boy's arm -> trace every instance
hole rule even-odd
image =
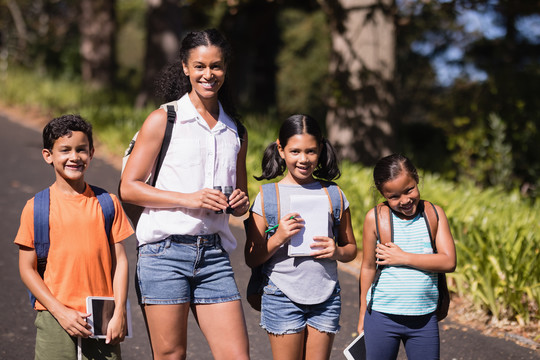
[[[123,341],[127,332],[127,313],[126,306],[128,290],[128,261],[124,246],[120,241],[112,246],[113,266],[112,272],[113,278],[113,288],[115,303],[115,308],[113,316],[107,328],[106,343],[115,344]]]
[[[23,282],[36,298],[56,319],[59,323],[70,336],[79,337],[87,337],[91,335],[90,328],[85,319],[91,314],[85,314],[69,308],[58,301],[50,291],[37,271],[37,258],[35,249],[23,246],[19,246],[19,269],[21,278]]]

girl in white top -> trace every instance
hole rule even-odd
[[[268,279],[262,296],[261,325],[268,333],[274,359],[329,359],[335,335],[338,331],[341,306],[340,290],[337,275],[337,261],[348,262],[356,258],[356,245],[348,202],[344,200],[342,219],[337,234],[331,234],[333,219],[330,215],[330,205],[320,210],[328,213],[328,233],[313,237],[312,252],[307,256],[291,258],[286,254],[290,238],[302,230],[304,223],[300,213],[289,208],[290,196],[299,194],[309,196],[325,194],[319,179],[330,181],[339,177],[340,173],[335,152],[330,143],[324,138],[316,121],[307,115],[293,115],[282,124],[277,141],[269,145],[265,151],[262,162],[263,174],[256,179],[273,179],[287,173],[278,183],[282,217],[275,233],[267,238],[266,233],[266,224],[261,205],[260,194],[256,199],[250,214],[246,250],[246,262],[251,268],[265,263],[264,272]]]
[[[163,109],[154,110],[144,122],[121,179],[120,192],[123,201],[146,207],[137,226],[137,235],[139,242],[139,257],[137,266],[138,294],[148,328],[154,359],[185,359],[187,340],[187,318],[190,306],[215,358],[224,359],[249,359],[249,349],[247,333],[238,290],[235,283],[227,252],[235,248],[236,242],[228,227],[228,214],[242,216],[249,208],[246,168],[247,134],[240,138],[242,125],[236,120],[234,108],[228,98],[226,75],[231,50],[229,45],[218,31],[212,29],[188,34],[182,42],[179,61],[171,65],[161,78],[161,89],[168,101],[177,100],[177,113],[170,144],[154,188],[146,183],[164,138],[167,114]],[[228,198],[213,186],[231,186],[235,189]]]

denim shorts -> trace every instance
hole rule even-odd
[[[222,247],[218,234],[197,236],[181,235],[172,235],[161,241],[143,245],[138,248],[138,256],[136,280],[136,285],[139,304],[179,304],[183,303],[206,304],[226,302],[241,299],[234,277],[228,254]]]
[[[341,310],[341,304],[340,287],[338,283],[329,299],[321,303],[317,304],[308,305],[296,303],[290,300],[272,281],[268,279],[268,284],[264,287],[262,298],[261,321],[260,326],[270,334],[281,335],[298,333],[304,330],[307,324],[320,332],[336,334],[340,328],[339,322]]]

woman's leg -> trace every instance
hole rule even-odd
[[[306,331],[305,359],[314,360],[328,360],[332,349],[332,345],[336,334],[331,333],[321,332],[311,326],[307,326]]]
[[[185,359],[186,355],[187,337],[187,317],[189,313],[189,302],[184,304],[166,305],[145,305],[146,323],[148,329],[154,360]]]
[[[215,360],[227,359],[234,360],[245,360],[249,359],[249,344],[243,311],[240,300],[210,304],[199,304],[192,306],[193,311],[201,329],[207,340]]]

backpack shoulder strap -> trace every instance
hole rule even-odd
[[[266,223],[268,229],[278,224],[281,217],[280,211],[279,188],[277,182],[275,183],[269,183],[261,185],[260,189],[261,199],[261,207]],[[275,231],[267,233],[270,237]]]
[[[35,195],[34,200],[34,246],[38,260],[38,265],[40,260],[47,257],[49,250],[50,243],[49,234],[49,221],[50,199],[50,192],[48,187]]]
[[[330,206],[332,213],[333,224],[332,227],[334,238],[337,242],[339,233],[339,227],[340,227],[343,210],[343,198],[341,190],[338,185],[332,182],[326,182],[320,181],[320,182],[326,193],[329,199]]]
[[[49,229],[50,192],[49,187],[35,194],[34,201],[34,212],[33,216],[34,220],[34,248],[36,252],[37,260],[37,270],[40,276],[43,278],[47,262],[47,258],[50,246]],[[28,289],[28,293],[32,308],[35,308],[36,297]]]
[[[438,229],[438,225],[439,217],[435,205],[428,201],[422,200],[421,203],[423,208],[422,210],[422,214],[426,223],[432,247],[434,253],[437,253],[436,243],[435,240]]]
[[[105,230],[108,238],[110,239],[110,235],[115,215],[115,209],[113,201],[109,193],[105,190],[96,186],[90,185],[100,204],[104,216],[105,222]]]
[[[246,134],[247,130],[245,126],[239,121],[234,122],[236,123],[237,129],[237,133],[241,143],[244,141],[244,135]]]
[[[376,233],[377,239],[380,243],[384,244],[389,242],[393,242],[393,225],[392,214],[390,208],[386,202],[383,202],[374,207],[374,213],[376,229]],[[384,267],[384,265],[377,265],[375,274],[373,282],[371,286],[371,298],[369,303],[367,306],[367,311],[371,313],[373,302],[375,289],[377,285],[381,275],[382,270]]]
[[[166,154],[171,140],[173,127],[176,119],[176,113],[177,105],[175,100],[174,102],[165,104],[160,107],[166,105],[167,113],[167,120],[165,132],[161,147],[156,162],[155,170],[152,175],[152,179],[151,186],[155,187],[158,175]]]

